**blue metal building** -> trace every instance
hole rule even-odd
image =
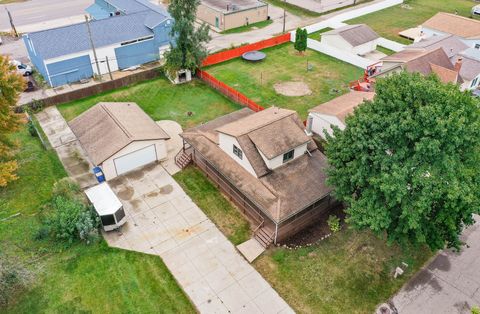
[[[90,27],[97,58],[96,62],[92,48],[86,23],[77,24],[26,34],[23,39],[32,63],[50,85],[54,87],[74,82],[91,77],[98,73],[97,64],[101,74],[107,74],[109,65],[111,71],[116,71],[158,60],[162,57],[163,53],[169,49],[172,38],[170,34],[174,20],[163,7],[151,4],[148,0],[96,0],[94,4],[85,10],[91,15]]]

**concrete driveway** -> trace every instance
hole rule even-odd
[[[239,254],[231,243],[192,201],[161,165],[155,164],[108,182],[124,205],[128,221],[119,232],[105,232],[104,236],[110,246],[152,254],[160,256],[200,313],[293,313],[292,309],[248,262]]]
[[[430,313],[434,314],[447,313],[461,313],[470,314],[472,306],[480,306],[480,217],[476,216],[477,223],[466,230],[461,239],[468,245],[458,253],[448,250],[442,252],[432,260],[430,264],[416,275],[411,281],[407,283],[397,295],[393,297],[392,302],[400,314],[419,313],[426,314]]]

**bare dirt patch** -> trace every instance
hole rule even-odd
[[[296,97],[310,95],[312,94],[312,92],[307,84],[303,82],[299,81],[290,81],[292,82],[287,82],[277,83],[273,86],[277,94],[278,94],[291,97]]]

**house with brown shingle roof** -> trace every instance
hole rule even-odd
[[[267,246],[273,242],[278,243],[290,237],[299,231],[318,221],[336,202],[330,195],[332,189],[325,184],[327,161],[325,156],[320,152],[310,136],[306,134],[304,125],[295,111],[273,107],[256,113],[247,108],[229,114],[197,127],[185,131],[181,135],[186,146],[185,151],[192,159],[229,197],[241,210],[244,215],[254,224],[255,236],[263,246]]]
[[[358,55],[365,55],[376,50],[379,36],[375,31],[365,24],[357,24],[353,25],[347,25],[321,34],[321,42],[330,46]]]
[[[435,35],[446,35],[450,34],[458,36],[464,43],[473,48],[480,48],[480,21],[470,18],[464,17],[459,15],[442,12],[441,11],[421,25],[422,31],[422,36],[427,37]]]
[[[345,119],[354,112],[355,108],[362,104],[365,101],[373,100],[375,94],[374,92],[352,91],[313,108],[309,110],[309,114],[307,120],[307,132],[312,132],[320,136],[324,139],[326,139],[325,131],[328,135],[333,135],[333,127],[335,126],[342,130],[346,127]]]
[[[373,77],[384,77],[404,70],[413,73],[419,73],[425,75],[436,74],[445,83],[463,84],[463,79],[459,74],[461,66],[461,63],[452,64],[450,59],[442,48],[440,47],[432,50],[410,49],[406,49],[381,59],[383,63],[381,69]]]
[[[169,138],[168,134],[149,117],[136,103],[113,103],[101,102],[84,112],[68,124],[93,165],[101,168],[107,181],[118,176],[146,165],[165,159],[167,155],[166,142]]]

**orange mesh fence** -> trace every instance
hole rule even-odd
[[[255,50],[259,50],[270,47],[285,43],[290,41],[290,33],[286,33],[279,36],[247,45],[229,50],[217,53],[207,56],[202,63],[203,67],[216,64],[239,57],[246,52]]]
[[[212,87],[220,92],[235,102],[247,107],[256,112],[263,110],[264,108],[250,99],[246,96],[233,88],[222,82],[217,79],[208,73],[201,70],[197,70],[196,75],[202,80]]]

